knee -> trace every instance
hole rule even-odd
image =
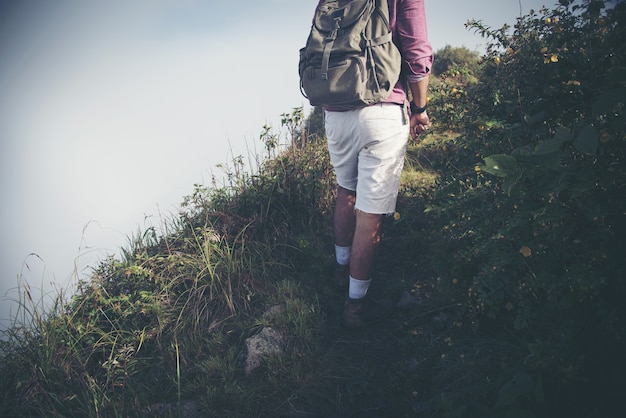
[[[337,186],[337,193],[341,195],[350,196],[356,196],[356,191],[347,189],[342,186],[338,185]]]

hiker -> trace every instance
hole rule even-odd
[[[424,0],[387,0],[390,29],[393,41],[401,56],[401,70],[400,77],[386,97],[377,103],[348,110],[325,105],[325,126],[329,150],[337,180],[337,193],[334,214],[334,235],[336,259],[333,279],[337,287],[348,290],[341,323],[348,328],[360,327],[381,319],[392,313],[390,308],[367,296],[376,254],[380,240],[382,216],[394,213],[405,152],[409,136],[416,138],[431,125],[426,109],[428,80],[433,60],[432,48],[427,36]],[[405,84],[410,91],[413,101],[409,102]],[[320,0],[316,10],[327,2]]]

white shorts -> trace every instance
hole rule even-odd
[[[331,159],[339,186],[356,192],[356,209],[373,214],[388,214],[395,211],[398,190],[409,134],[409,119],[405,107],[397,104],[383,103],[348,111],[326,111],[325,126]]]

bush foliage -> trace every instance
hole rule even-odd
[[[475,327],[507,330],[528,348],[528,356],[520,367],[531,375],[581,388],[591,373],[607,384],[599,390],[606,401],[618,396],[623,362],[615,356],[626,347],[620,325],[625,311],[614,303],[616,295],[625,295],[626,283],[618,272],[625,210],[624,188],[626,68],[624,44],[619,41],[623,35],[626,9],[622,1],[607,8],[603,1],[578,2],[561,0],[555,9],[542,8],[518,19],[514,27],[489,28],[479,21],[468,22],[468,27],[489,40],[477,84],[458,83],[459,73],[445,74],[436,103],[446,116],[449,129],[464,128],[456,141],[460,152],[453,157],[456,167],[476,157],[476,167],[444,176],[430,208],[443,223],[444,239],[440,240],[434,261],[450,255],[455,261],[439,272],[462,282],[467,290],[468,315]],[[575,408],[592,394],[582,391],[567,401],[577,406],[564,415],[578,416]],[[530,394],[532,384],[524,392]]]
[[[560,0],[556,6],[529,12],[511,27],[491,28],[476,20],[466,24],[489,42],[482,58],[464,49],[447,48],[437,53],[442,61],[432,82],[429,110],[436,126],[418,143],[410,143],[396,216],[386,219],[376,278],[387,284],[386,293],[416,301],[415,307],[399,312],[388,325],[363,336],[345,336],[335,321],[337,300],[322,281],[332,260],[332,213],[334,178],[323,137],[323,113],[317,108],[306,119],[300,107],[282,115],[281,133],[266,125],[260,135],[265,153],[255,169],[245,167],[243,157],[236,157],[225,170],[225,184],[197,185],[159,235],[152,227],[132,237],[121,259],[104,259],[66,302],[62,297],[43,312],[25,284],[21,315],[0,341],[0,416],[194,416],[190,408],[205,416],[295,416],[301,413],[326,416],[531,417],[621,416],[625,345],[624,334],[626,283],[621,272],[626,215],[625,190],[626,5],[622,2]],[[240,351],[244,340],[264,326],[272,326],[288,337],[283,357],[269,359],[254,376],[242,375]],[[271,306],[279,306],[278,314],[266,314]]]

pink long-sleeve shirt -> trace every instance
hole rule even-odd
[[[400,50],[402,57],[402,73],[408,82],[413,83],[418,81],[429,75],[433,61],[432,47],[428,38],[427,25],[424,0],[388,0],[390,24],[393,40]],[[406,95],[402,81],[399,81],[385,102],[398,103],[405,103]]]
[[[416,82],[429,75],[433,61],[432,47],[428,38],[424,0],[388,0],[390,24],[393,41],[400,50],[402,57],[402,76],[390,94],[383,102],[403,104],[406,100],[406,93],[403,86],[403,77],[410,83]]]

